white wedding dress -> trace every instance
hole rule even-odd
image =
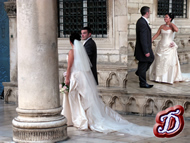
[[[72,125],[76,127],[81,130],[85,130],[90,129],[94,131],[106,133],[113,132],[127,133],[133,135],[138,135],[146,137],[154,136],[153,133],[153,127],[149,127],[139,126],[129,122],[116,112],[109,107],[105,105],[99,96],[96,83],[90,68],[90,64],[85,62],[89,62],[88,57],[85,50],[80,41],[74,40],[74,62],[72,68],[70,79],[70,87],[68,95],[64,94],[63,101],[63,107],[62,114],[66,117],[68,121],[68,125]],[[81,52],[77,51],[77,48]]]
[[[174,43],[173,40],[173,31],[169,29],[170,30],[165,30],[161,29],[161,39],[158,44],[155,53],[155,59],[151,66],[150,65],[149,74],[149,79],[153,81],[168,83],[173,84],[174,82],[181,81],[189,81],[190,77],[190,74],[185,74],[183,75],[187,77],[183,77],[181,72],[180,65],[178,57],[177,50],[178,47],[175,42]],[[171,47],[170,48],[170,43],[172,43],[173,42],[175,46]]]

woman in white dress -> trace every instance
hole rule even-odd
[[[165,24],[160,26],[160,27],[155,35],[153,36],[152,41],[152,42],[160,35],[161,35],[161,39],[158,44],[155,51],[155,59],[153,63],[150,68],[149,73],[149,79],[153,81],[167,83],[172,84],[175,82],[179,81],[183,81],[183,80],[180,67],[177,51],[178,46],[176,44],[173,40],[174,36],[174,32],[178,32],[178,28],[177,27],[172,21],[174,19],[174,15],[170,13],[168,14],[166,14],[164,18]]]
[[[89,129],[94,131],[106,133],[113,132],[119,132],[126,133],[134,135],[138,135],[147,137],[148,136],[153,136],[153,128],[140,126],[134,124],[129,122],[109,107],[105,105],[101,99],[98,94],[97,86],[90,67],[91,65],[84,47],[80,41],[80,35],[75,33],[70,35],[70,41],[72,48],[69,52],[68,59],[68,63],[67,74],[65,84],[70,85],[68,97],[67,96],[68,100],[63,99],[63,109],[62,114],[65,115],[68,120],[68,125],[72,125],[71,124],[81,130],[85,130]],[[64,99],[67,95],[64,95]]]

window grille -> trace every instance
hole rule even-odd
[[[187,18],[187,0],[158,0],[158,9],[157,13],[159,17],[164,17],[166,13],[172,13],[174,14],[176,18]]]
[[[107,37],[107,0],[58,0],[58,7],[59,11],[58,16],[59,16],[58,21],[58,31],[59,37],[65,37],[63,38],[69,37],[70,34],[74,32],[80,33],[81,29],[85,26],[88,26],[93,30],[92,37],[101,37],[99,38]]]

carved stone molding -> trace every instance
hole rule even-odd
[[[106,87],[112,87],[127,88],[128,74],[127,67],[126,65],[122,65],[116,64],[118,65],[110,64],[97,64],[99,86]],[[63,73],[65,72],[67,68],[67,64],[65,63],[60,63],[59,66],[59,81],[60,83],[64,81]]]
[[[66,124],[65,126],[53,129],[26,129],[28,130],[16,128],[13,125],[13,136],[15,141],[22,142],[43,142],[41,141],[46,142],[54,142],[64,140],[67,138],[67,133],[66,129],[67,131]]]
[[[106,81],[106,87],[110,87],[110,81],[111,81],[113,76],[116,76],[116,73],[112,72],[109,74],[109,76]]]
[[[144,115],[156,115],[154,114],[158,113],[158,106],[157,108],[156,103],[153,99],[149,98],[146,102],[143,109],[144,109],[143,114]]]
[[[162,94],[156,94],[158,93],[153,94],[133,93],[129,93],[125,90],[121,88],[116,88],[108,87],[110,88],[103,87],[99,88],[99,89],[103,102],[110,107],[118,112],[122,114],[130,114],[132,113],[142,115],[142,116],[147,115],[151,115],[155,116],[158,112],[166,109],[175,105],[180,105],[184,107],[184,117],[189,119],[190,115],[190,98],[188,94],[186,95],[180,96],[177,94],[170,95]]]
[[[4,87],[4,95],[5,95],[4,99],[5,103],[12,103],[10,102],[17,103],[18,101],[18,86],[17,82],[4,82],[2,83]]]
[[[4,97],[5,101],[5,103],[8,103],[8,97],[11,95],[12,89],[8,89],[5,95],[5,99]]]
[[[53,143],[53,142],[65,140],[68,136],[67,135],[67,123],[66,125],[67,119],[63,116],[47,116],[44,118],[42,118],[37,115],[35,117],[19,116],[15,118],[12,120],[13,128],[13,140],[20,143],[24,143],[28,142],[35,143],[42,142]]]
[[[175,106],[174,105],[174,104],[171,100],[167,100],[166,102],[165,100],[165,104],[162,108],[162,110],[164,110],[168,108],[169,107]]]
[[[4,2],[4,6],[8,16],[11,17],[16,17],[16,0],[9,0],[8,2]]]

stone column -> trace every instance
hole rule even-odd
[[[5,7],[7,14],[9,18],[9,31],[10,47],[10,81],[13,82],[17,82],[17,29],[16,12],[16,0],[9,0],[8,2],[4,2]]]
[[[18,53],[18,107],[16,110],[19,116],[12,120],[13,126],[13,140],[16,142],[55,142],[63,140],[67,138],[67,134],[66,119],[64,116],[60,115],[62,108],[60,105],[59,91],[58,72],[58,60],[57,37],[57,2],[54,0],[17,0],[17,19]]]
[[[17,75],[17,27],[16,10],[16,0],[9,0],[6,2],[4,2],[5,9],[9,18],[9,37],[10,61],[10,82],[3,82],[4,88],[5,102],[13,102],[17,103],[18,97],[18,92]]]

